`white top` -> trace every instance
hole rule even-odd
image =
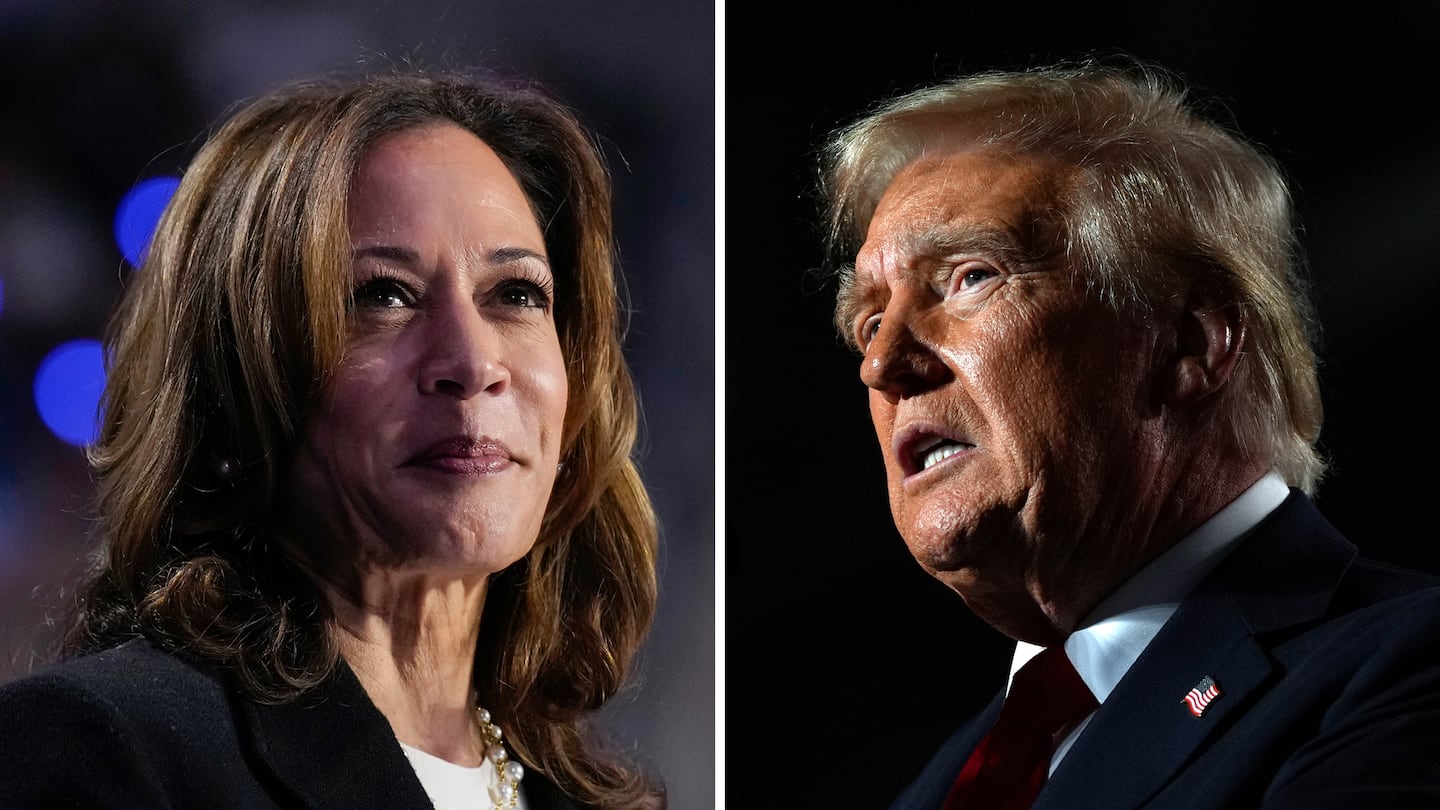
[[[493,764],[487,759],[478,767],[461,766],[401,742],[400,745],[436,810],[495,810],[495,805],[490,794],[490,788],[498,783],[498,775]],[[522,785],[516,807],[522,810],[527,807]]]
[[[1282,502],[1290,492],[1281,476],[1272,472],[1261,478],[1241,495],[1147,565],[1100,602],[1065,641],[1065,651],[1085,684],[1102,704],[1185,597],[1206,576],[1234,545]],[[1090,720],[1088,715],[1059,743],[1050,763],[1051,774]],[[1017,642],[1010,670],[1011,681],[1021,666],[1044,648],[1025,642]]]

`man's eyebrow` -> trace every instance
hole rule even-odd
[[[901,252],[911,259],[932,259],[959,253],[973,253],[988,257],[1007,265],[1018,267],[1035,262],[1040,257],[1034,249],[1026,245],[1022,235],[1010,229],[982,223],[946,223],[935,224],[921,230],[898,235],[896,239]],[[860,273],[853,263],[840,268],[835,322],[848,340],[854,341],[847,328],[862,310],[877,306],[886,297],[872,273]],[[911,269],[916,272],[926,272],[917,268]]]
[[[994,257],[1006,262],[1020,263],[1033,260],[1032,251],[1027,248],[1022,237],[1010,229],[973,223],[958,225],[950,223],[939,223],[920,231],[903,235],[899,239],[903,250],[913,256],[932,257],[964,252],[973,252]]]
[[[877,302],[883,298],[875,283],[863,281],[859,276],[854,264],[850,263],[841,268],[838,273],[837,304],[835,312],[835,326],[848,344],[855,348],[855,336],[853,330],[853,322],[858,313],[874,302]]]

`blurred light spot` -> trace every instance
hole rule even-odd
[[[34,389],[35,402],[42,420],[57,437],[70,444],[80,446],[91,444],[97,436],[99,402],[104,383],[103,351],[100,343],[92,339],[77,339],[59,345],[43,359],[36,374]]]
[[[150,241],[161,214],[180,182],[179,178],[171,176],[161,176],[144,180],[134,186],[122,199],[117,209],[114,227],[117,244],[130,265],[137,268],[142,264]]]

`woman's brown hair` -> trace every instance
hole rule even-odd
[[[616,267],[610,178],[595,139],[570,108],[534,82],[495,75],[400,72],[289,84],[239,107],[202,146],[186,171],[107,330],[107,375],[100,434],[89,455],[97,480],[100,548],[65,641],[68,654],[97,649],[139,636],[225,667],[253,699],[270,702],[292,700],[327,677],[339,663],[326,605],[312,582],[282,553],[272,519],[277,492],[308,412],[344,352],[350,247],[346,214],[350,179],[365,150],[389,133],[450,121],[474,133],[502,158],[530,200],[557,277],[556,323],[570,379],[560,471],[538,539],[528,556],[492,579],[476,655],[475,685],[517,754],[584,803],[607,807],[660,807],[662,793],[638,768],[606,751],[587,726],[590,713],[621,688],[654,614],[656,598],[657,521],[632,456],[638,432],[638,401],[622,351],[626,312]]]

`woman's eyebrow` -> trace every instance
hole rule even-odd
[[[405,264],[417,264],[420,259],[418,251],[408,247],[382,244],[365,246],[352,251],[352,259],[357,260],[368,258],[377,258]],[[490,253],[488,259],[495,264],[505,264],[529,260],[537,261],[548,267],[550,263],[545,255],[524,247],[504,247],[496,249]]]
[[[355,249],[352,253],[353,259],[358,260],[364,258],[379,258],[409,264],[413,264],[419,262],[419,256],[418,252],[410,248],[392,245],[372,245]]]
[[[531,259],[535,260],[543,264],[548,268],[549,262],[545,255],[523,247],[504,247],[492,251],[489,258],[496,263],[509,263]]]

